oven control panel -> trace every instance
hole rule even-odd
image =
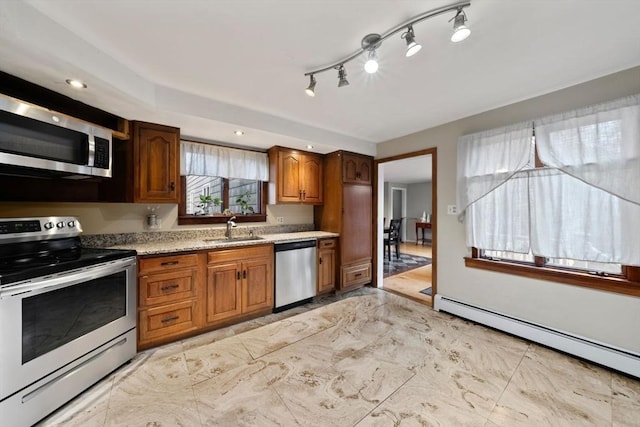
[[[38,217],[36,218],[20,218],[0,219],[0,243],[6,243],[20,241],[27,241],[60,238],[73,237],[78,236],[82,231],[79,220],[75,217]]]

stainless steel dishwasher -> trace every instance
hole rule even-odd
[[[274,244],[275,252],[275,299],[274,312],[282,311],[311,300],[316,294],[316,283],[317,279],[316,272],[316,240],[308,240]]]

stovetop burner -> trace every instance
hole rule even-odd
[[[0,220],[0,286],[35,278],[115,260],[137,255],[134,250],[123,250],[92,248],[82,248],[79,236],[81,229],[78,219],[71,217],[46,217],[38,218]]]

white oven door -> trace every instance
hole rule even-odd
[[[134,329],[136,325],[136,260],[132,257],[0,287],[0,379],[0,401],[33,383],[59,370],[78,359],[107,342]]]

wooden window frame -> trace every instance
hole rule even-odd
[[[186,214],[186,176],[182,175],[180,178],[181,192],[181,199],[178,208],[178,225],[195,225],[218,224],[226,223],[231,216],[222,214],[206,215],[192,215]],[[263,182],[259,189],[259,199],[260,213],[241,215],[243,214],[232,214],[237,217],[234,221],[239,223],[256,222],[266,222],[266,202],[268,199],[268,182]],[[229,202],[229,190],[228,179],[223,178],[223,201]]]

